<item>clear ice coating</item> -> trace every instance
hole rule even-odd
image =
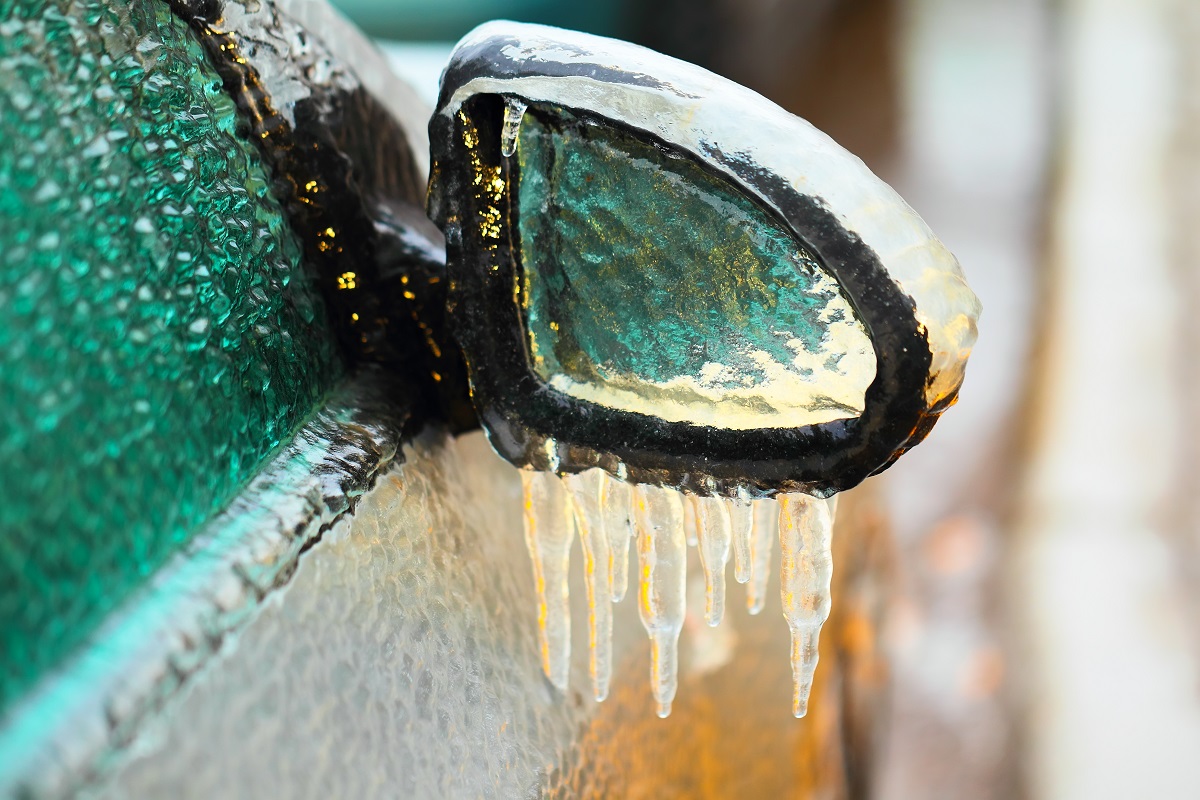
[[[590,654],[589,668],[595,698],[599,701],[607,698],[612,666],[612,578],[613,564],[610,541],[605,530],[604,493],[606,479],[602,470],[592,469],[580,474],[568,476],[563,480],[571,491],[575,521],[584,553],[588,605]]]
[[[678,653],[677,643],[686,615],[686,569],[687,553],[684,528],[684,496],[673,490],[650,485],[637,485],[634,490],[641,589],[639,593],[639,614],[651,641],[651,688],[658,705],[657,714],[664,718],[669,715],[677,687]]]
[[[623,481],[610,478],[605,474],[602,489],[601,511],[603,518],[604,529],[609,542],[609,550],[611,562],[610,579],[611,598],[614,603],[619,602],[624,598],[628,587],[628,570],[630,541],[634,538],[633,487]]]
[[[724,501],[717,497],[690,497],[694,510],[700,559],[704,570],[706,586],[706,599],[705,620],[709,626],[718,626],[724,616],[725,602],[725,571],[730,555],[732,532],[729,511]]]
[[[754,518],[753,506],[743,489],[735,499],[725,501],[730,519],[732,543],[735,566],[735,581],[745,584],[750,581],[752,569],[752,538]]]
[[[766,600],[766,586],[769,574],[772,550],[777,535],[779,518],[778,505],[775,500],[754,500],[752,504],[753,525],[751,532],[751,574],[747,591],[747,608],[750,614],[756,615],[762,611]]]
[[[590,652],[589,669],[594,697],[599,701],[607,697],[612,676],[612,602],[619,602],[628,591],[629,543],[636,533],[639,571],[638,611],[652,645],[651,686],[659,716],[668,717],[677,688],[679,639],[686,615],[686,572],[689,538],[696,541],[706,583],[705,621],[712,626],[720,625],[725,611],[726,569],[732,555],[738,581],[747,584],[746,603],[751,615],[764,608],[775,538],[781,543],[780,597],[792,640],[793,710],[796,717],[805,716],[817,661],[820,631],[829,614],[832,572],[831,539],[837,499],[822,500],[803,494],[781,494],[775,499],[750,499],[744,492],[732,498],[690,496],[669,488],[629,484],[596,468],[560,478],[550,472],[523,472],[526,543],[532,558],[538,603],[539,637],[544,672],[554,686],[565,691],[569,679],[570,627],[567,580],[571,543],[577,530],[584,554]]]
[[[683,523],[685,531],[686,544],[690,547],[695,547],[699,546],[698,527],[695,504],[692,502],[693,498],[685,496],[683,514]]]
[[[528,105],[520,99],[511,97],[506,99],[501,132],[501,152],[504,157],[510,157],[515,155],[521,123]]]
[[[806,715],[815,669],[819,658],[818,647],[820,631],[830,612],[830,588],[833,568],[831,551],[832,511],[829,503],[803,494],[779,495],[779,532],[781,555],[781,596],[784,616],[789,626],[792,640],[792,665],[794,686],[793,713],[798,718]]]
[[[0,713],[94,638],[110,616],[144,589],[151,575],[183,553],[203,526],[237,497],[342,381],[340,349],[298,234],[272,188],[272,169],[240,129],[245,121],[193,30],[163,2],[107,2],[103,0],[41,0],[0,4],[0,403],[0,538]]]
[[[552,473],[524,471],[522,475],[524,498],[524,518],[526,541],[533,566],[538,605],[539,638],[544,672],[553,685],[564,691],[568,683],[570,659],[570,625],[568,577],[570,548],[575,528],[572,501],[563,482]]]

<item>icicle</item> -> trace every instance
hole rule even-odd
[[[686,544],[683,523],[683,497],[677,491],[649,485],[638,485],[634,491],[638,532],[638,549],[641,578],[639,613],[651,641],[652,654],[651,677],[653,694],[658,704],[657,714],[664,718],[669,715],[677,686],[677,644],[686,613]]]
[[[735,566],[734,572],[736,581],[743,584],[749,581],[752,573],[751,550],[751,540],[753,525],[753,508],[745,489],[739,489],[737,497],[724,501],[731,521],[731,532]]]
[[[602,497],[605,481],[605,474],[600,469],[592,469],[580,474],[569,476],[563,480],[571,493],[576,525],[584,551],[588,605],[589,639],[590,646],[589,667],[594,696],[597,701],[603,701],[608,694],[612,665],[612,564],[609,541],[604,528],[605,519],[602,510]]]
[[[692,501],[698,529],[699,553],[706,580],[706,597],[705,620],[710,627],[719,625],[724,615],[725,603],[725,572],[730,554],[732,533],[729,513],[723,500],[716,497],[693,497]]]
[[[766,499],[752,501],[753,526],[751,534],[751,576],[747,590],[747,608],[750,614],[756,615],[762,611],[766,598],[766,589],[770,571],[771,555],[778,532],[779,508],[775,500]]]
[[[780,494],[779,499],[779,532],[781,551],[781,595],[784,615],[790,629],[792,640],[792,663],[794,686],[793,713],[798,719],[806,714],[814,673],[818,660],[818,648],[820,629],[830,612],[830,589],[832,574],[831,539],[832,526],[829,504],[804,494]]]
[[[608,538],[611,563],[610,572],[610,595],[613,602],[620,602],[626,594],[628,585],[629,549],[634,530],[633,507],[633,486],[621,480],[604,475],[601,499],[601,511],[603,518],[603,527]]]
[[[567,689],[570,661],[570,622],[568,586],[569,551],[574,532],[574,520],[570,497],[559,478],[553,473],[522,471],[524,495],[524,516],[526,540],[533,565],[538,601],[539,638],[544,672],[553,685],[562,690]]]
[[[699,525],[694,502],[695,495],[682,495],[683,503],[683,522],[686,539],[686,544],[690,547],[697,547],[699,542]]]
[[[505,157],[510,157],[514,155],[521,122],[528,105],[520,99],[510,97],[506,98],[501,135],[501,154]]]

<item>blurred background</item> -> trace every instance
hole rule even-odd
[[[344,13],[384,45],[395,67],[432,104],[439,72],[454,41],[479,22],[496,17],[541,22],[629,39],[693,62],[754,88],[829,133],[899,190],[957,255],[985,308],[960,406],[946,415],[927,441],[876,482],[893,528],[898,587],[888,601],[887,646],[892,655],[892,700],[884,726],[883,758],[868,777],[877,796],[887,798],[1200,796],[1200,710],[1198,656],[1200,476],[1194,468],[1200,446],[1190,409],[1200,408],[1200,374],[1194,364],[1200,325],[1187,309],[1200,299],[1200,237],[1192,220],[1200,200],[1200,4],[1187,0],[682,0],[573,3],[550,0],[334,0]]]

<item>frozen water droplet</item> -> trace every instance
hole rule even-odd
[[[781,596],[784,616],[788,623],[792,639],[792,664],[794,687],[793,712],[796,717],[803,717],[807,713],[808,700],[819,655],[818,649],[820,630],[830,611],[830,588],[833,568],[831,550],[832,523],[829,504],[804,494],[779,494],[779,531],[781,554]]]
[[[686,613],[686,565],[687,557],[683,518],[684,506],[682,495],[674,490],[648,485],[638,485],[634,490],[641,584],[639,610],[642,622],[650,638],[652,651],[651,682],[659,717],[668,717],[677,687],[677,644]]]
[[[716,497],[692,497],[692,501],[698,529],[700,559],[705,574],[706,592],[705,620],[710,627],[719,625],[724,615],[725,603],[725,571],[730,555],[732,533],[729,513],[724,501]]]
[[[526,103],[519,99],[510,97],[506,98],[501,135],[501,152],[504,157],[511,157],[515,153],[520,126],[527,107]]]
[[[737,497],[725,501],[731,524],[731,532],[735,566],[735,580],[739,583],[747,583],[750,579],[752,570],[751,553],[751,539],[753,527],[753,508],[745,489],[739,489]]]
[[[750,614],[755,615],[761,612],[765,604],[767,583],[770,575],[771,556],[778,531],[779,508],[776,500],[767,499],[751,501],[753,520],[751,535],[751,575],[747,590],[747,608]]]
[[[612,587],[610,543],[604,528],[605,519],[601,509],[605,477],[600,469],[592,469],[580,474],[569,476],[563,480],[571,493],[576,525],[584,551],[587,590],[590,652],[589,657],[589,668],[595,700],[601,701],[607,697],[611,676],[612,654],[612,610],[611,597]]]
[[[553,685],[564,691],[568,683],[570,660],[570,623],[568,577],[570,547],[574,532],[574,518],[571,500],[561,480],[553,473],[522,471],[524,498],[524,518],[526,541],[533,565],[538,604],[539,641],[544,672]]]
[[[604,476],[601,501],[601,512],[603,516],[603,526],[608,539],[611,562],[610,575],[610,594],[613,602],[621,602],[627,591],[630,542],[634,534],[634,512],[633,487],[623,481]]]

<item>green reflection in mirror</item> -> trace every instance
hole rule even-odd
[[[609,125],[595,125],[561,111],[526,111],[518,134],[520,238],[524,270],[521,300],[526,312],[528,344],[535,372],[554,388],[580,399],[670,420],[735,428],[792,427],[860,415],[866,390],[875,374],[875,354],[865,328],[831,276],[795,238],[747,196],[689,160]]]

